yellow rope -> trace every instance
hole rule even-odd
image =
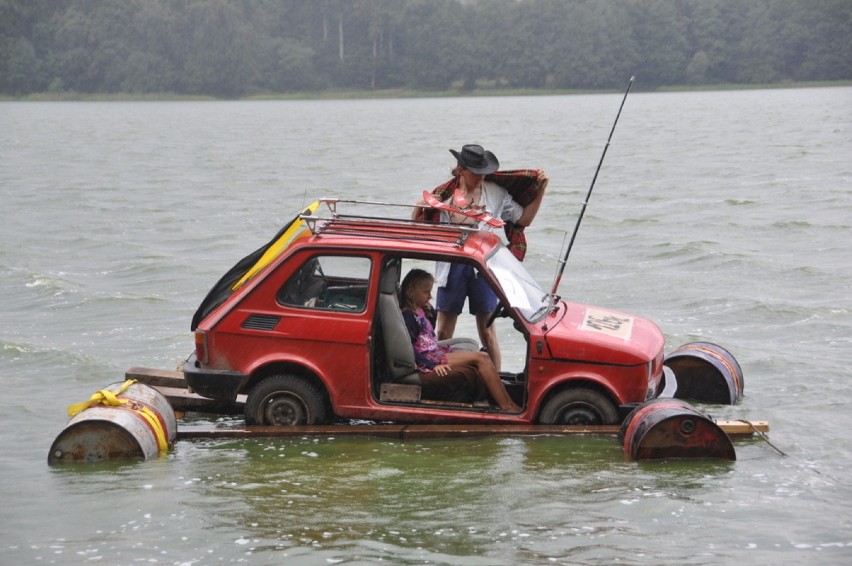
[[[133,384],[137,380],[129,379],[124,382],[117,392],[104,389],[98,391],[91,396],[89,400],[68,406],[67,411],[69,416],[73,416],[95,404],[100,404],[110,406],[116,406],[127,403],[127,400],[119,399],[117,397]]]
[[[739,422],[747,424],[753,431],[756,434],[765,442],[776,451],[783,456],[789,456],[786,453],[777,447],[768,439],[767,435],[758,429],[751,421],[743,420],[739,420],[735,422]]]
[[[127,405],[130,403],[128,399],[119,399],[117,396],[123,393],[133,384],[138,381],[133,379],[128,379],[121,386],[117,392],[105,389],[100,390],[93,394],[89,400],[71,405],[67,409],[69,416],[73,416],[94,405],[116,406]],[[138,413],[148,423],[156,436],[158,447],[161,452],[168,450],[169,446],[167,437],[160,420],[154,412],[145,405],[138,406],[134,403],[126,409]]]

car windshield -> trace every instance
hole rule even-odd
[[[511,307],[518,309],[524,318],[530,322],[536,322],[549,313],[552,305],[552,298],[550,294],[544,291],[522,265],[505,246],[500,246],[487,260],[488,267],[498,280],[509,301]]]

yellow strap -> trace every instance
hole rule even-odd
[[[122,393],[134,383],[137,381],[133,379],[129,379],[123,383],[118,392],[114,392],[110,390],[103,389],[98,391],[91,396],[89,400],[68,406],[67,410],[68,416],[73,416],[95,404],[100,404],[110,406],[116,406],[127,403],[127,400],[117,398],[117,395]]]
[[[167,451],[169,447],[165,432],[158,417],[148,407],[143,405],[138,409],[131,409],[133,410],[141,415],[148,422],[155,434],[158,446],[160,452]]]
[[[257,262],[244,274],[242,278],[232,285],[231,289],[236,290],[265,266],[271,262],[290,246],[293,241],[308,234],[306,222],[297,217],[292,222],[285,232],[268,248]],[[314,201],[303,210],[300,214],[314,214],[320,205],[320,201]]]
[[[73,416],[92,406],[97,404],[109,406],[114,406],[125,405],[129,403],[129,399],[119,399],[117,396],[124,392],[133,384],[138,381],[134,379],[129,379],[124,382],[117,392],[105,389],[100,390],[91,396],[89,400],[71,405],[67,409],[69,416]],[[169,447],[168,440],[160,420],[154,412],[150,410],[147,406],[142,405],[138,408],[134,407],[127,407],[128,409],[141,415],[148,423],[156,436],[158,447],[160,451],[167,451]]]

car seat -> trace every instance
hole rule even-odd
[[[387,369],[390,375],[390,381],[396,383],[420,385],[420,378],[416,366],[413,347],[399,305],[397,295],[397,288],[400,276],[400,260],[392,260],[386,265],[381,276],[378,306]]]

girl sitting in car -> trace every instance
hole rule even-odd
[[[484,352],[454,351],[451,347],[438,344],[434,328],[435,322],[435,311],[431,304],[434,277],[427,271],[420,269],[412,269],[403,279],[400,292],[400,307],[414,349],[416,362],[424,392],[431,388],[438,388],[447,380],[458,379],[460,375],[467,379],[473,377],[476,389],[483,398],[486,390],[502,412],[517,413],[522,410],[511,398],[488,354]]]

